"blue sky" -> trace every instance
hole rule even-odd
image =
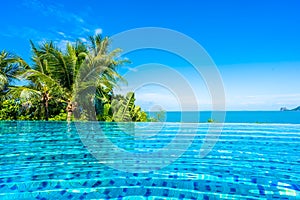
[[[223,80],[226,96],[226,105],[228,110],[278,110],[281,106],[294,107],[300,104],[300,36],[300,16],[299,12],[300,4],[298,0],[276,1],[191,1],[160,1],[156,0],[148,1],[104,1],[100,0],[88,1],[63,1],[22,0],[18,1],[7,1],[1,4],[0,15],[2,20],[0,35],[0,49],[4,49],[14,52],[28,60],[30,56],[29,39],[38,42],[46,40],[54,40],[58,46],[63,46],[69,41],[73,41],[77,38],[84,38],[97,32],[105,35],[112,36],[126,30],[143,27],[162,27],[178,31],[192,38],[201,44],[214,61],[219,70]],[[191,66],[184,60],[168,53],[154,50],[137,51],[126,55],[133,63],[122,69],[121,74],[133,69],[143,64],[152,63],[160,63],[168,66],[178,71],[188,80],[197,97],[200,110],[211,110],[211,98],[201,77],[194,74]],[[166,88],[155,86],[148,86],[137,90],[137,101],[145,110],[158,106],[168,110],[179,110],[175,95]]]

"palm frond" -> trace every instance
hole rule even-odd
[[[41,92],[35,89],[27,87],[21,86],[17,87],[10,87],[10,89],[6,96],[8,96],[12,98],[19,98],[26,101],[34,99],[36,100],[40,100],[41,98]]]

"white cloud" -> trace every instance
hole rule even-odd
[[[85,27],[82,27],[82,31],[86,33],[90,33],[91,31],[91,30]]]
[[[76,21],[80,23],[84,23],[86,21],[84,19],[77,15],[73,14],[71,14],[71,17],[76,20]]]
[[[56,25],[52,27],[48,27],[48,30],[43,27],[35,28],[35,31],[39,33],[32,35],[32,34],[28,37],[22,37],[27,39],[29,38],[33,40],[40,40],[41,35],[49,40],[53,40],[57,39],[57,34],[66,39],[73,40],[79,36],[86,36],[86,32],[89,32],[87,28],[85,29],[81,27],[85,26],[89,27],[93,25],[89,25],[83,17],[88,18],[89,15],[86,11],[85,6],[80,13],[75,13],[69,10],[62,4],[58,2],[50,2],[46,3],[41,0],[23,0],[21,5],[30,11],[36,13],[37,15],[41,15],[51,19],[51,21],[54,21]],[[56,30],[59,25],[60,30],[62,25],[63,27],[65,23],[72,26],[72,34],[70,33],[67,34],[59,30],[53,32],[52,30]],[[19,26],[12,28],[18,30],[14,32],[20,33],[25,32],[18,29],[23,28]],[[10,32],[5,34],[10,36]]]
[[[24,0],[23,3],[23,5],[30,9],[32,9],[39,12],[45,16],[51,16],[55,17],[61,21],[66,22],[73,22],[75,21],[79,23],[84,23],[84,20],[78,15],[71,12],[66,11],[63,5],[60,4],[56,2],[49,3],[45,4],[43,1],[37,0]]]
[[[89,23],[91,19],[89,8],[85,4],[79,12],[75,12],[71,10],[62,3],[53,1],[45,3],[44,1],[40,0],[21,0],[22,6],[30,12],[35,13],[36,18],[37,17],[45,18],[55,23],[49,23],[56,25],[48,26],[43,26],[39,27],[33,26],[25,26],[21,24],[12,24],[5,28],[0,32],[0,36],[10,38],[19,38],[28,40],[31,39],[34,43],[38,43],[40,41],[55,41],[59,47],[65,48],[65,44],[69,41],[75,41],[78,37],[81,41],[86,42],[85,38],[87,35],[98,34],[102,34],[102,29],[97,27],[97,25]],[[71,32],[65,28],[71,26],[72,28]],[[63,41],[57,42],[62,39]]]
[[[277,63],[268,63],[242,64],[221,66],[220,69],[226,92],[228,110],[278,110],[282,107],[286,106],[291,108],[300,105],[300,95],[299,82],[300,62],[279,62]]]
[[[180,110],[180,105],[178,104],[178,100],[173,96],[170,94],[164,93],[166,94],[160,93],[141,93],[137,92],[136,95],[136,100],[137,104],[141,106],[144,110],[151,110],[156,107],[159,107],[163,109],[164,110]]]
[[[101,28],[97,28],[96,30],[95,28],[95,35],[102,34],[102,29]]]
[[[78,38],[83,42],[87,42],[87,39],[86,39],[82,37]]]
[[[58,31],[57,33],[63,37],[66,37],[65,33],[63,32]]]
[[[282,107],[294,108],[295,107],[299,105],[300,105],[300,92],[299,94],[295,93],[296,94],[270,94],[260,95],[230,96],[227,100],[228,109],[231,110],[278,110]]]
[[[126,66],[128,67],[124,67],[130,71],[135,72],[139,71],[138,70],[137,68]],[[126,58],[125,57],[125,59],[126,59]]]
[[[56,41],[54,42],[57,47],[63,51],[67,50],[66,49],[67,44],[70,43],[70,44],[74,43],[74,42],[67,40],[58,40],[60,41]]]

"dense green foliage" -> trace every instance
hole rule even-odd
[[[129,92],[126,96],[118,95],[114,95],[113,90],[119,81],[125,81],[117,72],[117,67],[128,61],[119,58],[120,48],[108,52],[109,42],[109,38],[98,35],[89,38],[89,43],[84,43],[78,40],[74,43],[68,43],[64,51],[56,47],[53,42],[46,42],[37,46],[31,41],[32,58],[31,56],[32,64],[27,64],[24,60],[17,56],[2,51],[0,57],[0,120],[69,120],[73,119],[80,120],[90,120],[113,121],[119,122],[124,121],[147,121],[147,117],[146,113],[142,111],[140,107],[135,105],[134,92]],[[15,84],[17,79],[19,82],[18,86]]]
[[[134,94],[133,92],[128,92],[130,93],[127,93],[126,97],[120,96],[117,98],[113,99],[112,104],[111,102],[111,107],[113,115],[113,120],[118,122],[125,121],[146,121],[147,117],[145,113],[143,112],[141,112],[141,108],[140,107],[135,105],[134,102],[135,101]]]

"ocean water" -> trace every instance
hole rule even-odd
[[[218,133],[219,127],[209,123],[109,123],[87,122],[66,124],[66,122],[0,122],[0,199],[160,199],[300,199],[300,124],[294,124],[225,123],[220,136]],[[199,155],[203,150],[209,152],[205,157]]]
[[[275,123],[300,124],[300,111],[284,111],[286,112],[278,111],[226,111],[225,114],[225,121],[223,122],[230,123]],[[162,121],[171,122],[208,122],[209,119],[211,119],[217,122],[219,122],[211,116],[212,112],[208,111],[192,112],[167,111],[169,112],[165,112],[165,117]],[[149,112],[149,115],[153,117],[157,117],[157,112]],[[224,112],[216,112],[217,115],[222,115]]]

